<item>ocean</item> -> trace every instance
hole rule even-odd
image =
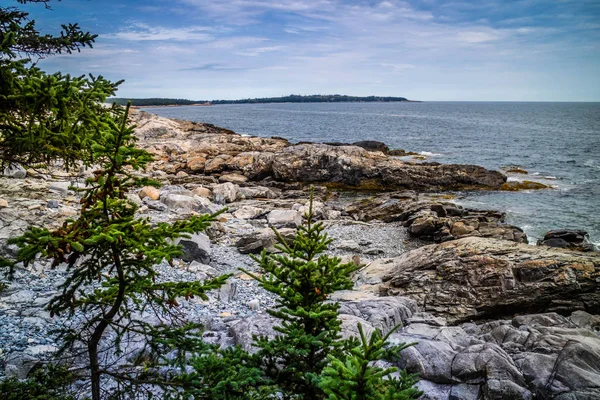
[[[600,243],[600,103],[463,102],[434,102],[404,103],[301,103],[221,105],[206,107],[182,107],[148,108],[144,110],[166,117],[211,123],[247,135],[284,137],[293,142],[303,141],[324,142],[352,142],[362,140],[376,140],[384,142],[392,148],[418,152],[427,157],[428,161],[474,164],[494,169],[517,166],[526,170],[529,174],[508,174],[510,180],[532,180],[552,185],[554,189],[522,192],[478,192],[461,194],[455,202],[468,207],[497,209],[507,213],[507,222],[522,227],[532,243],[552,229],[570,228],[587,230],[593,243]]]

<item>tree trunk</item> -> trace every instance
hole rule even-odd
[[[88,351],[90,362],[90,367],[92,391],[92,400],[101,400],[101,393],[100,380],[101,376],[98,353],[98,346],[105,330],[113,319],[117,314],[125,298],[126,282],[118,250],[113,243],[112,249],[119,282],[119,289],[115,301],[108,313],[105,314],[96,327],[88,343]]]

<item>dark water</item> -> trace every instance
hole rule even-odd
[[[421,152],[430,156],[428,160],[446,163],[470,163],[496,169],[508,166],[520,166],[529,171],[529,175],[509,175],[509,179],[524,179],[535,180],[555,186],[552,190],[513,193],[495,192],[469,194],[458,202],[464,205],[482,208],[493,208],[506,211],[508,221],[525,229],[531,240],[538,239],[546,230],[562,228],[578,228],[588,230],[593,242],[600,242],[600,103],[493,103],[461,102],[427,102],[423,103],[369,103],[224,105],[209,107],[154,108],[146,110],[162,116],[212,123],[244,134],[263,136],[280,136],[295,141],[333,141],[348,142],[370,139],[382,141],[391,147]]]

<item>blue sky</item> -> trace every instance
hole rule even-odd
[[[90,72],[114,79],[126,79],[118,94],[125,97],[172,97],[196,99],[230,99],[298,94],[333,94],[402,96],[417,100],[600,101],[600,0],[527,0],[513,1],[491,0],[470,1],[412,0],[302,0],[64,0],[51,2],[53,10],[32,4],[25,6],[43,32],[57,32],[61,23],[79,22],[83,29],[99,34],[95,48],[73,55],[62,55],[41,61],[40,66],[46,70],[80,74]]]

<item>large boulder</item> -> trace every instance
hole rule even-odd
[[[552,311],[568,312],[578,310],[600,313],[600,256],[594,253],[589,254],[527,245],[501,240],[470,237],[435,245],[425,246],[409,252],[383,265],[386,269],[377,271],[383,282],[379,289],[382,294],[406,296],[413,298],[426,310],[446,316],[453,321],[529,312]]]

